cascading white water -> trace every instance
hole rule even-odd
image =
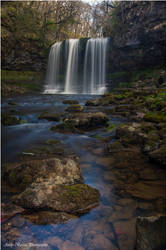
[[[95,39],[93,38],[88,40],[86,47],[85,58],[84,64],[83,83],[84,89],[83,87],[83,92],[86,93],[97,94],[101,94],[104,92],[105,88],[105,75],[106,59],[106,55],[107,43],[108,39],[106,38],[97,38]]]
[[[49,55],[47,71],[46,76],[46,84],[44,93],[50,93],[57,92],[61,86],[60,85],[59,78],[60,64],[60,60],[61,52],[62,42],[58,42],[53,45],[52,46]]]
[[[44,93],[53,94],[58,92],[66,94],[80,93],[83,94],[100,94],[104,93],[105,89],[105,82],[106,54],[108,38],[91,38],[86,42],[86,46],[81,47],[79,39],[70,39],[65,41],[63,47],[63,42],[58,42],[54,44],[51,48],[49,56],[46,78],[46,84]]]
[[[75,93],[76,89],[76,84],[78,84],[78,65],[79,47],[79,39],[69,39],[69,50],[67,66],[66,76],[65,83],[65,93]]]

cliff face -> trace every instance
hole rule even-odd
[[[163,66],[166,61],[166,1],[155,1],[151,2],[149,1],[125,2],[125,1],[120,3],[117,13],[118,23],[119,21],[119,29],[117,33],[110,39],[109,56],[108,63],[108,69],[110,72],[123,71],[129,71],[143,69],[147,67]]]
[[[34,71],[42,71],[46,69],[47,61],[49,50],[47,50],[41,46],[39,42],[28,40],[28,39],[23,41],[14,39],[12,36],[12,34],[8,32],[6,36],[3,33],[2,38],[2,68],[6,70],[10,70],[23,71],[27,70]]]

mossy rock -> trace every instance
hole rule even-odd
[[[48,139],[46,142],[46,144],[50,145],[54,144],[58,144],[60,142],[55,139]]]
[[[9,101],[8,104],[10,105],[17,106],[18,104],[13,101]]]
[[[69,112],[82,112],[84,109],[82,105],[78,104],[73,104],[67,108],[66,111]]]
[[[61,120],[61,118],[62,114],[58,113],[55,113],[45,112],[41,114],[40,114],[38,118],[39,119],[45,119],[49,121],[57,121],[57,122]]]
[[[56,211],[65,212],[73,214],[83,214],[90,211],[93,208],[99,204],[100,200],[100,194],[98,190],[89,186],[89,185],[85,184],[63,185],[58,185],[50,187],[49,185],[42,183],[40,184],[32,185],[23,192],[17,196],[13,197],[13,201],[23,207],[29,209],[34,209],[39,210],[44,208],[49,209]]]
[[[158,112],[159,113],[148,113],[144,116],[144,120],[147,121],[151,122],[158,123],[166,122],[166,115],[164,114],[162,114]]]
[[[9,114],[5,114],[7,113],[3,114],[2,115],[2,124],[6,126],[16,125],[26,123],[26,120],[23,120],[15,116],[13,116]]]
[[[63,104],[78,104],[80,103],[76,100],[65,100],[64,99]]]

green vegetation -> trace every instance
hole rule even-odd
[[[112,124],[108,123],[107,131],[109,132],[113,132],[116,128],[117,126],[114,124]]]
[[[25,71],[10,71],[2,70],[1,74],[2,88],[2,94],[6,95],[11,93],[13,94],[17,93],[15,94],[30,92],[38,92],[42,90],[43,83],[44,73],[39,72]]]
[[[135,71],[128,72],[126,71],[122,71],[116,72],[109,74],[109,78],[114,82],[116,82],[118,83],[118,87],[122,88],[127,87],[125,88],[130,88],[134,87],[134,83],[140,80],[151,80],[149,79],[157,80],[160,76],[162,68],[148,68],[150,69]]]

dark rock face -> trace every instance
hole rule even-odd
[[[152,217],[138,217],[136,223],[137,238],[136,239],[136,250],[162,250],[166,249],[166,217],[164,216],[159,217],[155,216],[150,216]]]
[[[110,40],[109,54],[108,63],[108,72],[125,71],[129,71],[141,69],[145,69],[147,67],[153,67],[157,65],[161,65],[165,64],[166,44],[166,6],[166,2],[162,1],[155,2],[145,1],[133,1],[127,2],[125,1],[120,3],[120,6],[118,10],[118,15],[121,25],[121,30],[114,35]]]
[[[40,45],[36,42],[28,41],[28,40],[24,42],[20,41],[16,41],[12,36],[12,33],[10,33],[9,37],[6,37],[2,38],[2,68],[8,70],[15,70],[19,71],[26,70],[37,71],[39,72],[44,70],[45,72],[47,65],[47,59],[49,51],[49,48],[47,53],[41,53],[43,52],[43,48],[39,46]]]

